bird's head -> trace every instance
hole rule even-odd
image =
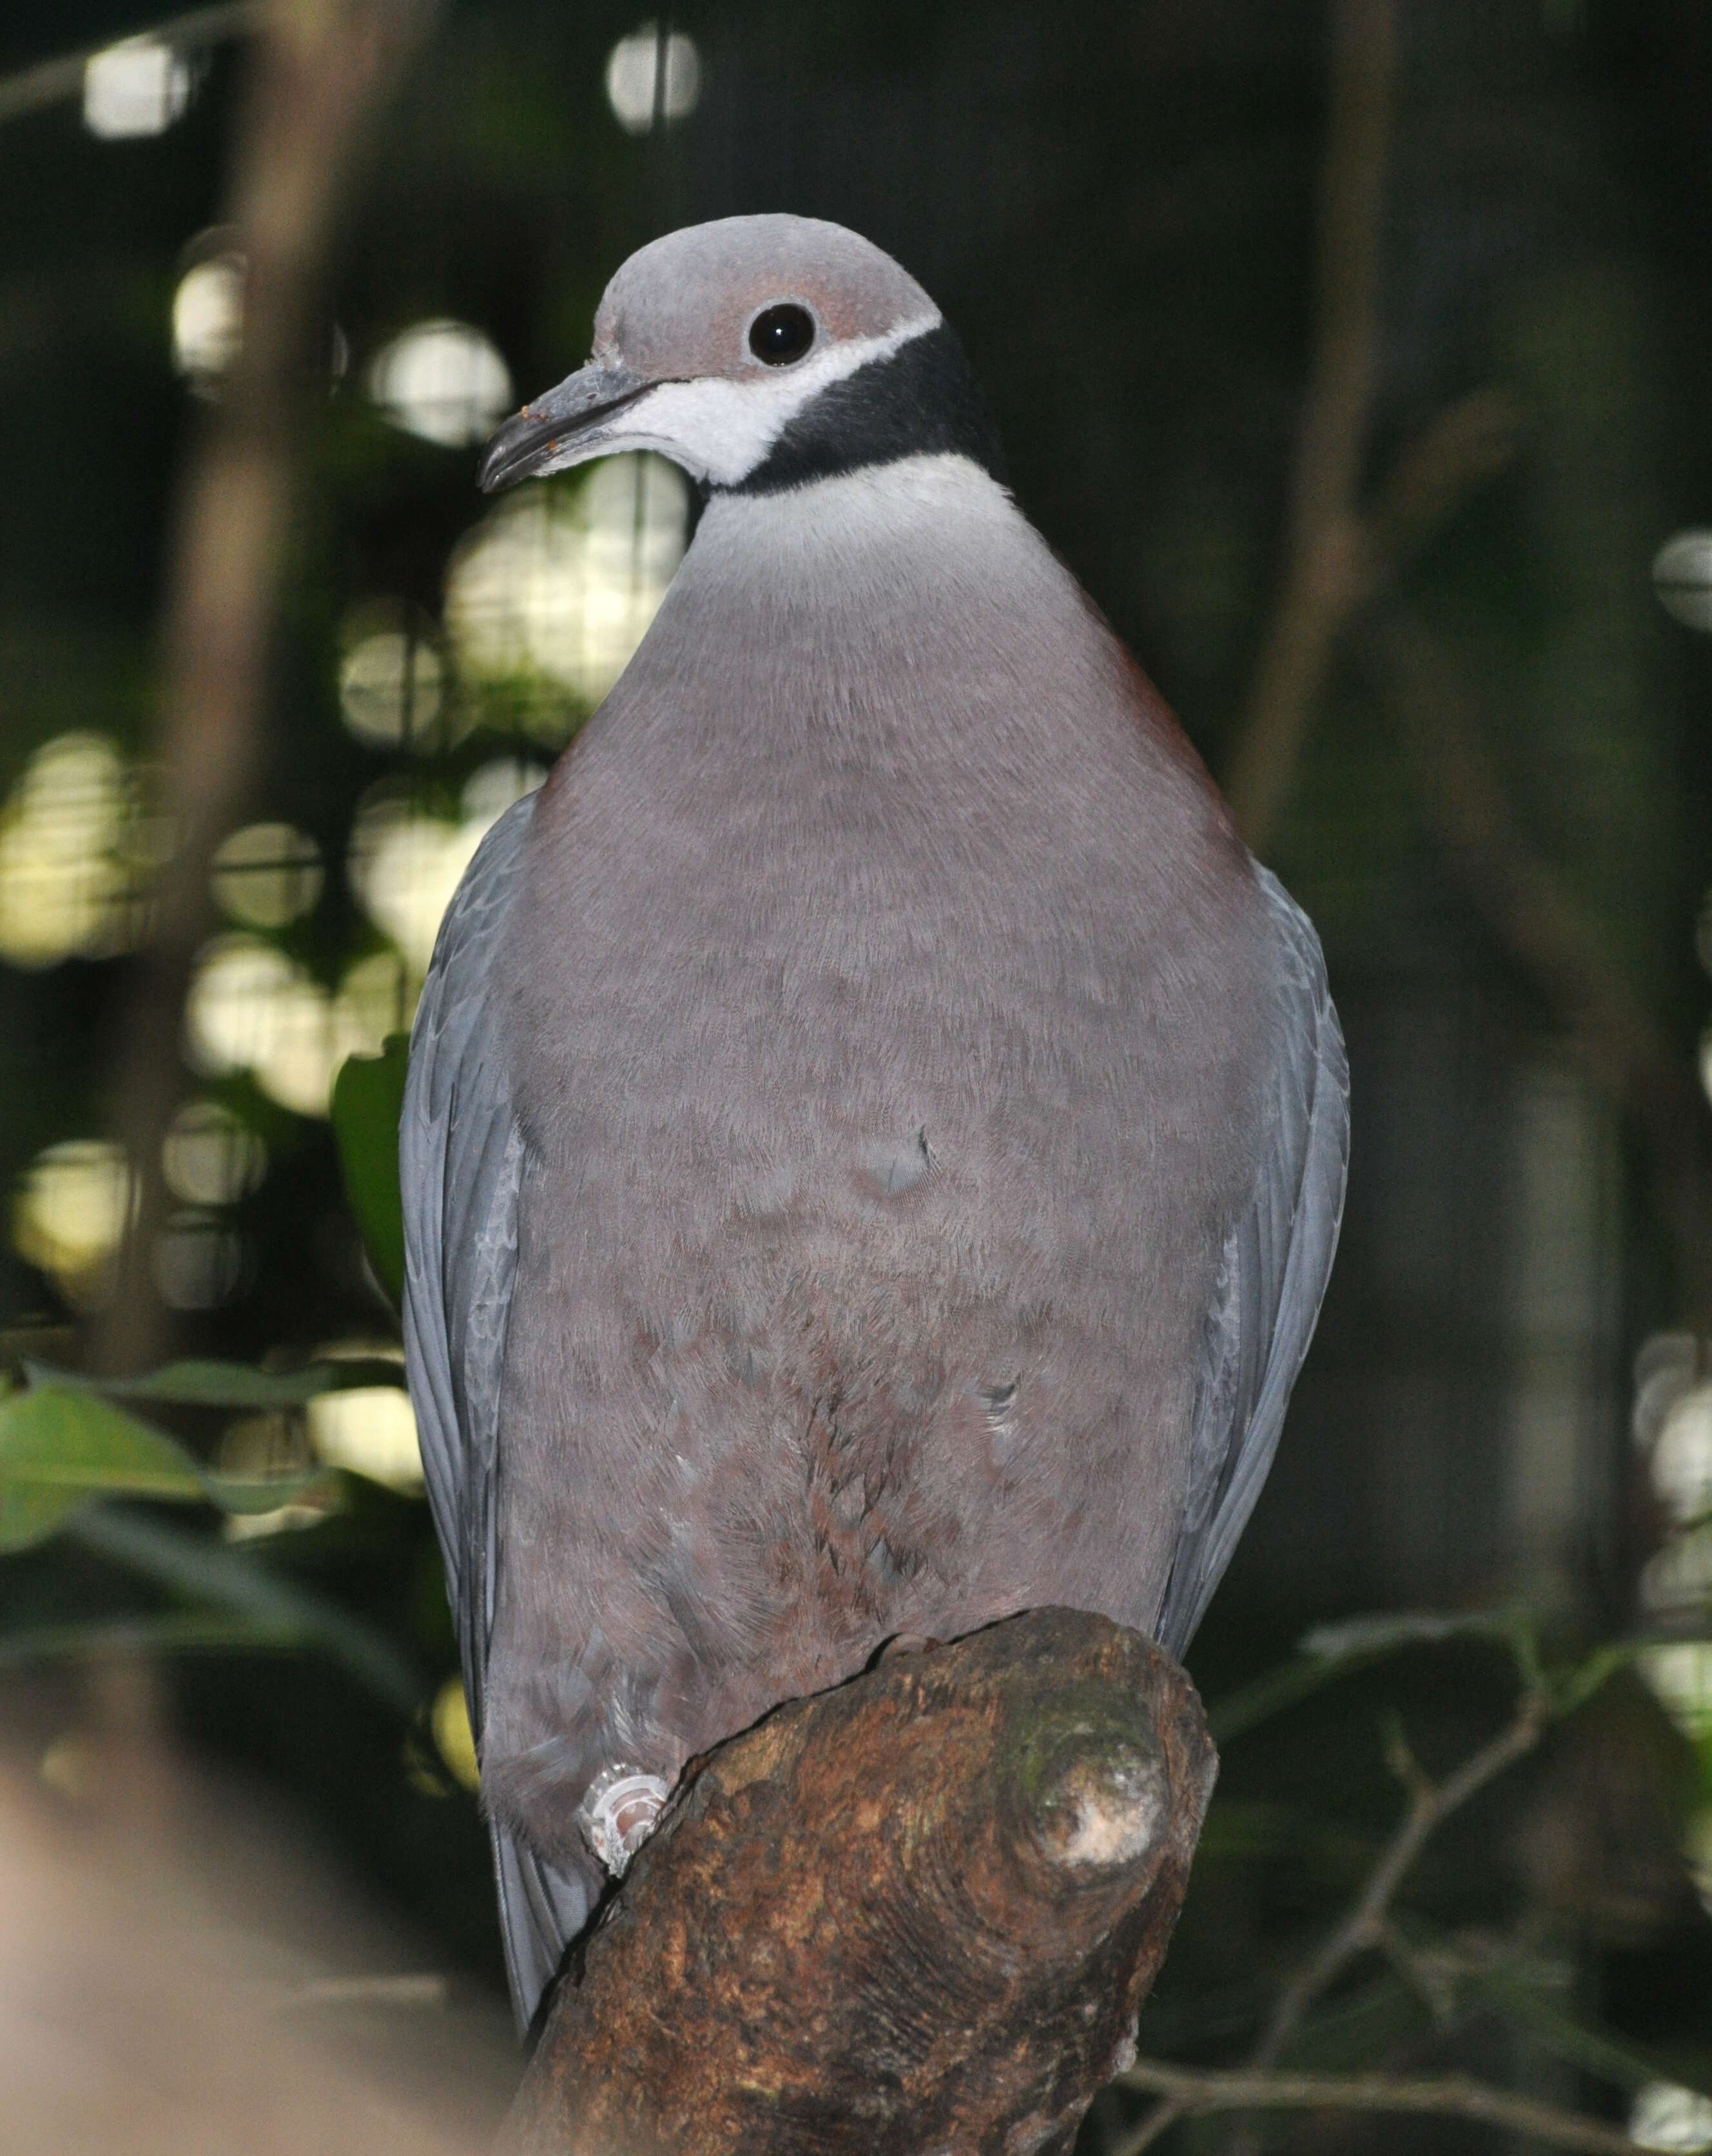
[[[829,223],[788,215],[729,218],[677,231],[642,249],[621,267],[602,298],[589,362],[505,423],[486,448],[479,477],[484,491],[623,451],[648,449],[669,459],[705,489],[766,491],[917,453],[961,453],[998,475],[997,442],[957,341],[926,293],[896,262],[858,234]]]

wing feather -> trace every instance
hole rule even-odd
[[[533,797],[517,803],[486,835],[443,921],[414,1024],[399,1141],[406,1250],[403,1326],[408,1381],[417,1416],[428,1498],[443,1553],[469,1713],[479,1757],[487,1661],[498,1566],[496,1495],[500,1385],[516,1256],[518,1208],[525,1163],[523,1136],[511,1109],[507,1068],[487,995],[495,950],[518,886]],[[498,1823],[490,1823],[508,1972],[520,2028],[526,2028],[568,1943],[588,1917],[595,1882],[550,1868]]]
[[[1271,1079],[1264,1153],[1250,1207],[1228,1233],[1203,1339],[1192,1420],[1189,1475],[1181,1531],[1156,1630],[1161,1643],[1178,1656],[1186,1649],[1227,1566],[1269,1471],[1295,1379],[1306,1353],[1329,1276],[1341,1216],[1348,1159],[1348,1075],[1346,1050],[1315,930],[1269,870],[1257,870],[1281,949],[1279,1033]]]

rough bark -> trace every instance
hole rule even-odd
[[[1196,1694],[1181,1669],[1149,1641],[1094,1615],[1048,1609],[1010,1620],[947,1646],[888,1654],[873,1671],[837,1690],[789,1704],[698,1763],[560,1986],[500,2143],[503,2156],[818,2156],[823,2152],[1026,2152],[1067,2150],[1089,2101],[1132,2057],[1135,2020],[1174,1928],[1217,1763]]]

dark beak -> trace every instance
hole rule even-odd
[[[494,492],[543,470],[585,436],[597,436],[602,421],[658,385],[622,365],[592,362],[526,407],[501,426],[486,446],[478,472],[478,485],[484,492]],[[594,454],[592,441],[585,453]]]

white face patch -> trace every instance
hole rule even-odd
[[[705,484],[725,488],[737,485],[763,461],[791,421],[824,389],[938,326],[942,318],[935,311],[878,336],[834,343],[787,369],[761,370],[740,378],[720,376],[661,384],[625,406],[611,420],[567,441],[562,451],[536,468],[542,474],[565,470],[592,459],[628,451],[650,450],[664,456]]]

